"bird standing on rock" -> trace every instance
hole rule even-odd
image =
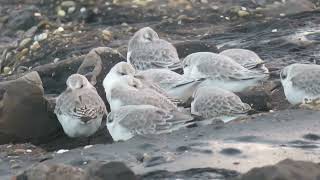
[[[57,99],[56,106],[54,111],[59,121],[62,126],[65,133],[70,137],[88,137],[94,134],[98,129],[101,125],[102,119],[106,114],[107,116],[107,111],[104,102],[98,94],[96,90],[89,82],[85,77],[79,74],[73,74],[66,80],[67,88]]]
[[[175,70],[181,68],[182,68],[180,58],[179,60],[178,54],[175,47],[170,43],[165,40],[159,38],[158,34],[150,27],[144,27],[135,33],[133,37],[130,40],[128,45],[127,62],[132,64],[136,70],[143,70],[155,68],[159,69],[166,68],[171,70]]]

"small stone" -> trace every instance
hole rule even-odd
[[[214,10],[218,10],[219,8],[219,7],[215,5],[210,7]]]
[[[49,34],[45,32],[43,33],[42,33],[38,35],[37,34],[34,38],[34,41],[41,41],[47,39],[48,35]]]
[[[240,10],[237,12],[239,17],[244,17],[250,15],[250,13],[246,11],[242,10]]]
[[[72,7],[76,6],[76,3],[73,1],[63,1],[60,5],[63,7]]]
[[[9,67],[4,67],[3,69],[3,73],[6,74],[10,74],[11,70],[11,68]]]
[[[281,18],[282,17],[286,16],[286,14],[284,13],[280,13]]]
[[[58,63],[60,59],[59,58],[55,58],[53,61],[54,63]]]
[[[62,154],[69,151],[70,150],[65,149],[61,149],[56,152],[58,154]]]
[[[33,151],[31,149],[27,149],[26,151],[27,153],[31,153]]]
[[[33,51],[34,51],[40,48],[41,47],[38,41],[36,41],[31,45],[30,49]]]
[[[87,149],[93,147],[93,145],[88,145],[84,146],[84,149]]]
[[[64,10],[60,9],[59,11],[58,9],[57,15],[61,17],[63,17],[67,14],[66,13]]]
[[[272,29],[271,33],[272,32],[275,33],[273,32],[278,32],[278,30],[276,29]]]
[[[246,11],[248,9],[245,7],[241,7],[241,10]]]
[[[25,153],[25,150],[23,149],[16,149],[15,148],[14,153],[21,154]]]
[[[84,8],[83,6],[80,10],[81,13],[84,13],[86,10],[85,6]]]
[[[108,30],[106,29],[102,31],[102,35],[104,40],[109,41],[110,41],[112,37],[112,33]]]
[[[22,47],[26,47],[30,42],[31,44],[32,39],[30,38],[26,38],[24,39],[20,42],[19,47],[24,48]]]
[[[41,17],[41,13],[35,12],[34,15],[36,17]]]
[[[23,56],[26,55],[29,51],[29,49],[28,48],[24,48],[20,53],[19,55],[21,60],[22,55]]]
[[[64,28],[62,27],[60,27],[56,29],[53,33],[54,34],[58,34],[64,31]]]
[[[74,7],[69,7],[67,11],[69,13],[67,14],[72,14],[76,9],[76,7],[72,6]]]

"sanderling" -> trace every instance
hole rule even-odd
[[[151,105],[167,110],[176,110],[178,106],[174,103],[167,97],[150,88],[142,88],[143,86],[142,82],[138,79],[137,79],[132,76],[127,75],[119,78],[116,83],[114,83],[106,89],[106,93],[110,107],[112,111],[119,109],[119,107],[127,105]]]
[[[282,85],[283,86],[285,95],[288,101],[292,104],[297,104],[314,100],[315,99],[320,97],[320,79],[319,81],[320,73],[320,66],[315,64],[292,64],[288,66],[287,66],[281,70],[280,76]]]
[[[110,112],[107,118],[107,127],[114,141],[127,140],[137,135],[159,134],[164,133],[168,133],[186,126],[191,124],[187,122],[194,119],[189,115],[182,113],[178,111],[169,111],[150,105],[128,105],[121,107],[115,111]]]
[[[205,119],[214,119],[221,120],[225,122],[230,121],[247,113],[251,108],[248,104],[242,102],[240,98],[236,95],[230,91],[223,89],[211,86],[204,86],[198,88],[195,92],[193,96],[193,100],[191,104],[191,114],[199,116]]]
[[[189,78],[186,77],[168,69],[150,69],[146,70],[140,71],[136,73],[135,77],[139,79],[144,79],[148,80],[152,82],[161,88],[166,92],[166,94],[183,102],[185,102],[191,98],[193,93],[196,89],[203,79],[199,79],[197,80]]]
[[[110,88],[114,82],[118,82],[119,78],[122,76],[128,75],[131,76],[135,76],[136,74],[136,72],[132,65],[128,63],[124,62],[120,62],[115,65],[114,65],[106,76],[103,82],[103,86],[104,86],[106,92],[110,92]],[[174,98],[167,94],[168,93],[157,84],[159,83],[156,83],[148,79],[143,76],[138,75],[138,76],[134,77],[138,79],[142,82],[141,86],[135,88],[139,88],[141,89],[146,88],[150,88],[167,97],[174,102],[180,102],[179,100]],[[111,98],[107,96],[107,100]],[[112,94],[108,93],[106,94],[110,95]]]
[[[251,70],[256,70],[265,73],[269,73],[269,71],[265,66],[264,61],[254,52],[250,50],[244,49],[228,49],[219,53],[219,54],[227,56],[231,58],[237,62],[244,67]]]
[[[89,82],[85,77],[79,74],[73,74],[66,80],[67,88],[57,99],[56,106],[54,111],[59,121],[62,126],[65,133],[70,137],[88,137],[96,132],[100,126],[103,116],[107,115],[107,111],[104,102],[98,94],[96,90]]]
[[[246,68],[242,66],[229,57],[209,52],[200,52],[189,55],[184,59],[183,64],[184,75],[187,77],[197,79],[205,78],[204,85],[211,85],[235,92],[239,92],[249,87],[257,85],[261,80],[265,79],[269,75],[257,71],[253,71]]]
[[[142,70],[154,68],[167,68],[173,70],[177,69],[182,68],[180,58],[179,60],[178,54],[174,46],[170,43],[165,40],[159,38],[157,33],[149,27],[144,27],[135,33],[133,37],[130,40],[128,45],[127,62],[132,64],[137,70]]]

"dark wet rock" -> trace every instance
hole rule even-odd
[[[255,90],[248,90],[236,93],[241,99],[243,102],[249,104],[253,110],[254,109],[256,111],[269,111],[272,107],[270,106],[271,100],[271,98],[269,94],[264,90],[257,89],[259,90],[253,89]]]
[[[271,180],[305,180],[316,180],[320,178],[320,165],[312,162],[300,161],[295,161],[290,159],[286,159],[272,166],[267,166],[260,168],[255,168],[243,175],[239,178],[236,179],[239,180]]]
[[[18,180],[42,180],[46,179],[55,180],[61,180],[65,179],[72,180],[86,180],[85,177],[85,171],[80,168],[69,166],[62,164],[46,164],[42,163],[33,167],[32,167],[21,174],[14,177],[13,178],[13,179]]]
[[[176,47],[179,57],[179,58],[183,58],[189,55],[190,54],[198,52],[211,52],[218,53],[218,48],[217,50],[216,44],[210,41],[205,41],[196,40],[192,41],[187,41],[176,43],[173,45]]]
[[[242,153],[241,150],[234,148],[225,148],[220,151],[221,154],[233,156],[234,155],[238,155]]]
[[[314,134],[309,133],[309,134],[304,135],[303,138],[307,140],[316,141],[320,140],[320,135]]]
[[[31,72],[15,80],[0,82],[1,96],[0,130],[0,144],[12,142],[26,142],[30,141],[36,143],[47,141],[50,139],[49,137],[56,133],[60,129],[60,125],[56,119],[54,114],[50,113],[47,108],[47,102],[43,95],[43,89],[41,80],[37,72]]]
[[[89,180],[107,180],[105,179],[112,180],[138,180],[138,179],[132,170],[125,165],[124,163],[120,162],[112,162],[106,163],[98,162],[94,162],[90,164],[88,168],[86,168],[86,179]]]
[[[239,175],[236,171],[232,171],[223,169],[205,168],[196,168],[192,169],[182,171],[174,172],[173,172],[162,170],[151,172],[143,175],[140,177],[144,180],[164,180],[162,179],[169,180],[175,180],[179,179],[190,180],[196,180],[200,179],[203,180],[224,179],[231,178],[236,176]]]
[[[37,24],[39,21],[34,15],[34,13],[39,11],[35,6],[32,6],[19,10],[11,12],[7,20],[7,22],[5,25],[7,32],[6,30],[5,34],[13,35],[11,34],[14,33],[18,30],[27,30],[31,27]]]

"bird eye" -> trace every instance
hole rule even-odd
[[[123,72],[120,72],[120,75],[125,76],[123,75],[127,75]]]
[[[108,118],[108,123],[112,123],[113,121],[113,119],[112,118]]]
[[[281,79],[286,79],[287,75],[284,71],[281,71],[280,76]]]
[[[85,87],[84,86],[83,83],[80,87],[81,88]]]

